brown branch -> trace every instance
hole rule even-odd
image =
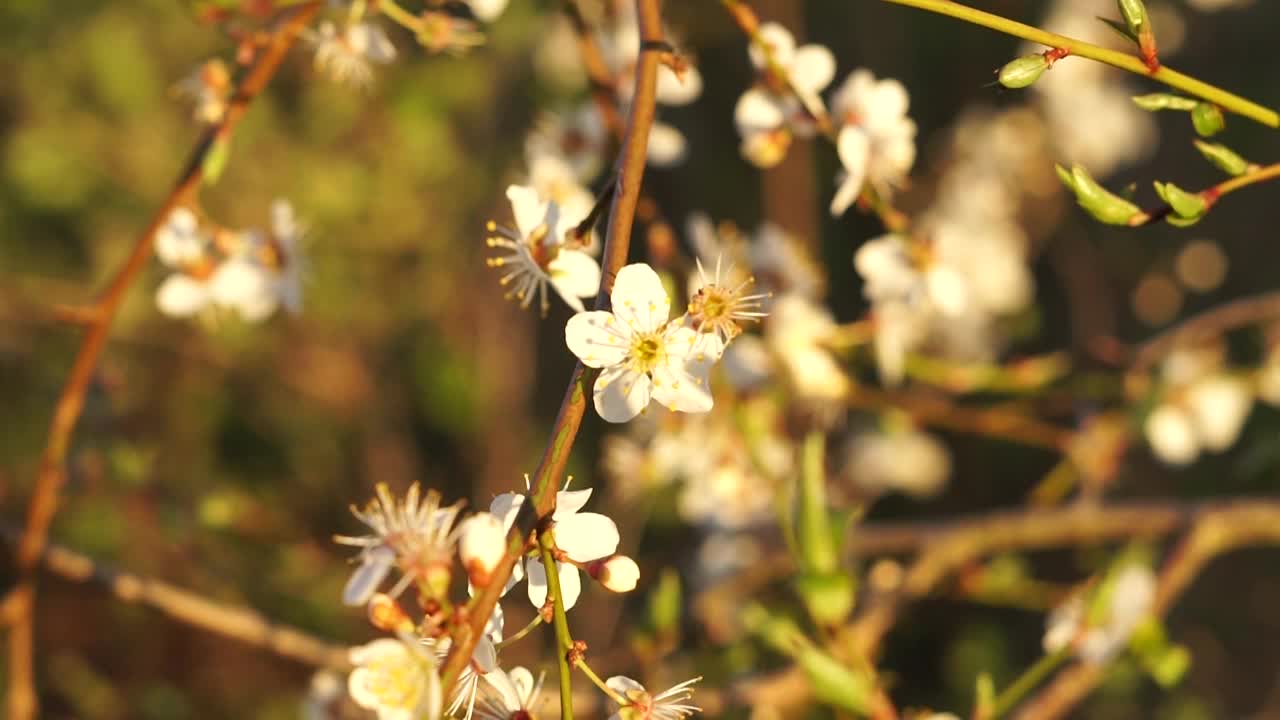
[[[937,526],[921,525],[880,526],[855,532],[851,540],[852,551],[861,557],[921,549],[896,590],[870,599],[865,609],[852,626],[852,637],[859,651],[870,657],[893,626],[905,605],[930,593],[947,577],[975,559],[1001,551],[1041,549],[1093,542],[1162,536],[1183,527],[1194,527],[1196,533],[1212,533],[1209,538],[1219,543],[1206,555],[1202,539],[1193,557],[1202,563],[1213,555],[1252,542],[1268,542],[1280,537],[1280,500],[1241,500],[1190,505],[1146,503],[1106,507],[1080,504],[1065,509],[1012,511]],[[1177,592],[1161,590],[1159,604],[1164,610]],[[1183,571],[1177,591],[1196,573]]]
[[[1142,344],[1135,350],[1131,373],[1145,373],[1177,347],[1205,342],[1221,336],[1227,332],[1272,320],[1280,319],[1280,292],[1271,292],[1260,295],[1241,299],[1221,305],[1194,316],[1175,327]]]
[[[176,184],[138,240],[122,268],[94,305],[95,312],[89,314],[85,335],[56,406],[28,510],[25,531],[18,544],[17,557],[20,582],[5,601],[7,617],[12,619],[9,642],[9,686],[8,711],[10,719],[35,717],[38,707],[33,670],[33,609],[35,600],[34,573],[47,541],[49,528],[58,508],[60,491],[65,481],[65,460],[71,438],[81,415],[86,395],[114,319],[128,289],[149,260],[156,234],[174,209],[189,201],[202,182],[204,161],[220,139],[227,139],[252,102],[273,77],[284,56],[322,5],[317,1],[296,8],[283,20],[231,99],[221,121],[204,132]]]
[[[1280,545],[1280,510],[1274,502],[1236,503],[1207,511],[1200,514],[1191,530],[1168,558],[1159,578],[1152,613],[1158,617],[1164,617],[1210,561],[1218,556],[1244,547],[1260,545]],[[1020,720],[1048,720],[1065,716],[1091,693],[1104,677],[1106,665],[1078,663],[1061,673],[1039,693],[1027,702],[1016,716]]]
[[[850,390],[845,399],[847,405],[854,408],[881,410],[888,408],[900,409],[924,424],[966,434],[973,434],[1000,438],[1021,444],[1058,451],[1065,449],[1072,435],[1072,430],[1058,427],[1021,413],[999,408],[987,408],[963,406],[942,398],[904,392],[880,390],[869,386],[857,386]]]
[[[312,666],[346,670],[350,667],[347,646],[327,642],[298,629],[277,623],[251,608],[217,603],[201,595],[163,581],[113,569],[71,549],[50,544],[43,552],[39,562],[45,571],[69,581],[101,586],[122,601],[150,607],[179,622]],[[13,543],[19,539],[17,528],[5,528],[3,532],[6,542]]]
[[[493,573],[490,583],[471,605],[467,630],[455,635],[456,644],[444,667],[442,682],[447,695],[468,662],[514,566],[521,556],[526,539],[534,527],[554,512],[557,492],[577,433],[585,413],[590,384],[595,375],[579,363],[572,376],[548,443],[535,474],[531,502],[525,502],[508,539],[508,552]],[[636,0],[641,46],[635,79],[635,92],[616,169],[618,186],[608,223],[603,254],[601,287],[594,307],[604,310],[609,308],[609,293],[617,273],[626,261],[646,163],[649,132],[655,118],[656,84],[663,35],[659,0]]]

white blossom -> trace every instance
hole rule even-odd
[[[917,129],[914,121],[907,116],[909,100],[907,91],[901,83],[892,79],[877,80],[869,71],[860,69],[853,72],[833,96],[832,114],[839,127],[837,148],[843,169],[844,177],[831,203],[831,214],[840,216],[851,206],[867,182],[883,197],[902,184],[914,163],[916,154],[915,139]]]
[[[1149,613],[1155,597],[1156,579],[1151,569],[1134,563],[1120,569],[1100,587],[1100,594],[1086,597],[1085,593],[1077,593],[1055,609],[1048,617],[1043,642],[1046,652],[1057,652],[1070,646],[1086,662],[1100,664],[1112,659],[1125,647],[1136,628]],[[1103,603],[1102,613],[1095,613],[1087,603]]]
[[[613,555],[620,539],[616,524],[602,513],[580,512],[590,498],[592,489],[576,491],[562,490],[557,493],[556,509],[553,515],[556,547],[575,563],[586,563]],[[518,564],[507,584],[504,593],[526,574],[528,578],[527,589],[529,599],[534,608],[540,608],[546,603],[548,591],[546,570],[539,558],[526,558],[523,568]],[[490,506],[490,512],[503,520],[504,527],[509,531],[514,524],[521,507],[527,500],[527,495],[516,493],[503,493],[494,498]],[[581,579],[578,568],[571,562],[557,563],[562,596],[566,611],[574,606],[581,592]]]
[[[626,700],[627,704],[620,707],[610,716],[610,720],[681,720],[702,710],[688,702],[692,699],[691,686],[703,678],[698,677],[682,682],[659,694],[651,695],[640,683],[628,677],[619,675],[608,678],[605,683],[609,688]]]
[[[596,260],[579,248],[568,235],[586,216],[590,209],[579,204],[564,207],[544,197],[533,187],[512,185],[507,190],[516,225],[515,229],[503,228],[490,221],[488,228],[492,234],[487,240],[488,245],[508,251],[506,255],[489,259],[489,265],[504,271],[500,284],[511,287],[506,297],[516,299],[524,309],[537,297],[543,314],[549,310],[548,285],[575,311],[582,312],[585,308],[580,298],[594,296],[599,288],[600,268]]]
[[[316,69],[327,74],[335,81],[359,88],[367,87],[371,83],[374,64],[385,65],[390,63],[396,58],[396,49],[381,26],[374,23],[360,22],[347,25],[340,30],[331,22],[327,21],[320,24],[313,40],[316,47],[314,61]]]
[[[601,417],[609,422],[627,422],[644,410],[652,399],[673,410],[685,412],[707,412],[713,407],[709,384],[709,370],[724,349],[713,335],[702,335],[682,321],[670,321],[670,299],[658,276],[648,265],[635,264],[622,267],[611,291],[612,310],[577,313],[566,325],[566,342],[569,348],[586,366],[602,370],[594,385],[594,405]]]
[[[378,720],[410,720],[433,719],[441,717],[442,691],[436,655],[423,646],[408,639],[383,638],[351,650],[350,659],[355,668],[348,677],[348,691],[353,701],[360,707],[375,712]]]
[[[384,482],[376,486],[376,497],[363,509],[352,507],[351,512],[372,530],[372,534],[363,536],[335,536],[336,542],[361,548],[360,566],[349,580],[343,594],[343,602],[348,605],[364,605],[392,569],[398,566],[403,575],[390,595],[395,596],[412,582],[417,581],[447,588],[457,536],[454,526],[460,506],[441,507],[439,493],[430,490],[423,499],[417,484],[411,486],[403,501],[397,500]]]
[[[833,81],[836,67],[834,56],[826,47],[814,43],[797,47],[793,36],[786,28],[771,22],[760,25],[759,37],[763,47],[754,43],[749,47],[750,58],[763,79],[739,98],[734,111],[735,124],[742,138],[742,155],[758,167],[772,167],[784,158],[793,136],[808,137],[814,134],[816,127],[814,116],[826,114],[819,94]],[[773,77],[774,70],[780,72],[782,77]]]

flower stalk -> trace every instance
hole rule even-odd
[[[1066,50],[1071,54],[1086,58],[1147,77],[1272,128],[1280,128],[1280,113],[1203,81],[1163,66],[1153,70],[1138,56],[1101,47],[1087,42],[1045,31],[1038,28],[947,0],[883,0],[890,3],[907,6],[946,16],[1046,46]]]
[[[553,620],[557,644],[557,657],[560,685],[561,717],[567,720],[573,720],[572,679],[572,670],[567,655],[573,650],[574,644],[568,624],[555,555],[554,530],[544,530],[539,535],[539,543],[542,560],[546,570],[548,590],[553,603]]]

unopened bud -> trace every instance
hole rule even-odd
[[[1153,28],[1143,0],[1117,0],[1118,7],[1124,19],[1128,32],[1138,44],[1140,54],[1148,69],[1154,72],[1160,67]]]
[[[1239,176],[1247,172],[1251,168],[1251,163],[1224,145],[1209,143],[1198,140],[1194,142],[1196,149],[1211,163],[1227,174],[1233,176]]]
[[[473,586],[480,588],[486,587],[490,582],[492,573],[504,557],[506,550],[506,531],[501,520],[489,512],[478,512],[465,520],[460,527],[459,556]]]
[[[1222,131],[1225,127],[1225,117],[1221,109],[1217,105],[1202,102],[1196,105],[1191,114],[1193,125],[1197,133],[1203,137],[1210,137]]]
[[[377,593],[371,597],[367,608],[369,620],[374,627],[385,632],[412,632],[414,625],[413,621],[394,599],[385,593]]]
[[[1012,89],[1019,89],[1027,87],[1037,81],[1050,66],[1050,61],[1042,54],[1037,53],[1016,58],[1002,67],[998,75],[998,81],[1002,86]]]
[[[1156,181],[1154,185],[1157,193],[1172,209],[1173,213],[1166,218],[1171,224],[1182,227],[1190,225],[1200,220],[1209,209],[1209,203],[1203,195],[1186,191],[1171,183],[1163,183]]]
[[[624,555],[615,555],[604,560],[591,563],[587,568],[591,576],[607,589],[613,592],[620,593],[630,592],[636,587],[640,574],[638,566],[633,559]]]
[[[1169,93],[1152,93],[1146,95],[1136,96],[1131,98],[1137,106],[1147,111],[1173,110],[1190,112],[1199,104],[1197,100]]]
[[[1130,32],[1136,37],[1145,29],[1149,27],[1149,19],[1143,0],[1118,0],[1119,9]]]
[[[1085,169],[1077,165],[1069,171],[1061,166],[1055,166],[1060,179],[1076,196],[1080,206],[1101,222],[1114,225],[1133,225],[1140,224],[1147,219],[1146,214],[1134,204],[1110,192],[1097,183]]]

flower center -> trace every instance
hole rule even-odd
[[[412,708],[416,706],[421,691],[420,682],[420,674],[414,664],[405,657],[386,657],[368,665],[370,672],[367,689],[378,698],[381,705],[385,707]]]
[[[660,336],[655,333],[643,333],[638,335],[633,339],[630,351],[630,359],[634,368],[640,372],[649,373],[664,359],[666,354],[664,345]]]

